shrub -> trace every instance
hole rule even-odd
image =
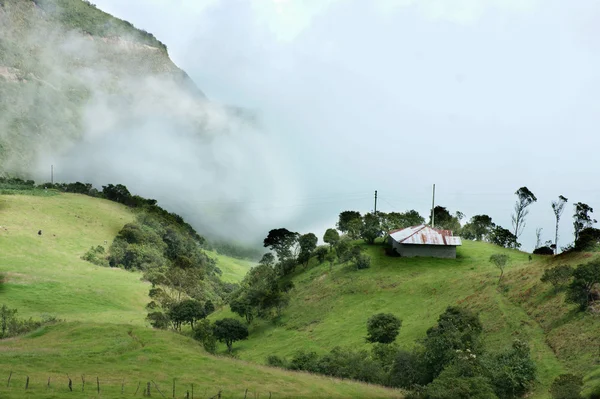
[[[267,360],[267,365],[274,367],[285,368],[289,367],[286,361],[286,360],[276,355],[269,355],[266,360]]]
[[[552,384],[550,389],[550,393],[553,399],[580,399],[581,397],[580,391],[581,391],[583,384],[583,380],[581,376],[577,376],[572,374],[562,374],[555,379]]]
[[[359,254],[355,259],[355,263],[357,270],[361,270],[370,268],[371,258],[368,256],[363,254]]]
[[[329,249],[325,246],[321,246],[317,248],[315,252],[319,264],[322,264],[325,260],[329,252]]]
[[[487,370],[497,395],[501,398],[512,398],[522,396],[529,391],[536,378],[536,366],[530,356],[530,349],[527,343],[515,339],[511,348],[503,353],[488,359],[487,364]]]
[[[578,251],[582,251],[594,249],[600,242],[600,229],[590,227],[584,229],[580,231],[577,239],[574,245],[574,249]]]
[[[390,372],[389,380],[390,386],[408,389],[414,389],[415,387],[424,385],[428,383],[427,378],[427,369],[424,360],[424,354],[416,350],[410,351],[401,350],[397,354]]]
[[[212,354],[216,353],[216,339],[213,333],[213,328],[209,320],[203,319],[197,323],[194,332],[193,338],[198,341],[202,342],[204,348],[207,352]]]
[[[402,324],[402,321],[392,314],[379,313],[370,317],[367,322],[367,328],[368,334],[366,338],[367,342],[388,344],[394,341],[398,334]]]
[[[545,246],[537,248],[533,251],[533,254],[540,255],[554,255],[554,251],[551,247]]]
[[[100,266],[109,267],[109,262],[106,256],[106,252],[104,246],[99,246],[95,247],[91,247],[82,257],[82,259],[96,265]]]
[[[573,271],[573,280],[569,286],[566,298],[567,302],[578,304],[581,311],[585,311],[592,302],[598,299],[595,288],[600,282],[600,261],[594,261],[589,263],[580,265]]]
[[[289,365],[289,369],[294,370],[306,371],[318,373],[319,372],[318,363],[319,357],[316,352],[306,352],[301,350],[295,354],[291,361]]]

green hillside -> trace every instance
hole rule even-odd
[[[582,259],[574,257],[553,260],[535,256],[530,262],[529,255],[518,251],[503,249],[487,243],[465,241],[455,260],[386,257],[382,245],[364,246],[373,261],[370,269],[357,271],[350,266],[336,265],[330,274],[328,262],[318,266],[315,261],[306,269],[299,268],[293,278],[294,288],[290,304],[277,322],[255,320],[251,328],[250,340],[237,344],[237,354],[240,358],[263,363],[268,355],[277,355],[289,358],[300,349],[322,353],[336,346],[367,349],[369,345],[365,341],[367,319],[377,312],[390,312],[404,320],[397,341],[401,347],[411,348],[436,321],[437,317],[450,305],[463,305],[479,313],[484,329],[484,339],[489,350],[499,350],[510,345],[514,337],[529,342],[538,368],[538,382],[534,397],[548,397],[548,388],[554,378],[565,371],[586,375],[594,370],[600,357],[597,349],[600,345],[600,319],[584,314],[574,314],[571,306],[564,305],[562,298],[553,296],[551,286],[538,282],[544,269],[558,263],[578,264]],[[506,288],[499,292],[497,284],[499,272],[488,260],[493,253],[506,253],[511,258],[506,279]],[[212,317],[235,317],[227,308]],[[583,256],[586,260],[595,255],[587,254]]]
[[[196,397],[210,397],[222,389],[224,397],[240,397],[246,389],[265,398],[271,392],[273,397],[400,397],[399,391],[362,384],[285,371],[208,355],[197,342],[169,331],[156,331],[145,326],[145,305],[148,301],[148,285],[140,280],[140,273],[95,266],[79,259],[90,247],[110,243],[124,224],[134,220],[134,215],[130,209],[112,202],[87,196],[38,190],[35,195],[0,195],[0,273],[6,274],[6,281],[0,295],[0,303],[18,309],[18,315],[38,319],[47,313],[67,322],[43,327],[25,336],[0,341],[0,370],[7,375],[13,372],[9,389],[4,383],[0,388],[0,397],[23,398],[26,378],[30,377],[29,395],[58,398],[74,396],[68,389],[67,373],[73,380],[78,392],[81,388],[81,375],[87,376],[86,397],[95,397],[95,378],[100,378],[102,397],[119,397],[124,382],[124,396],[132,396],[138,384],[154,381],[163,392],[170,392],[173,377],[177,379],[178,397],[184,397],[184,392],[195,383]],[[245,263],[219,255],[217,264],[232,281],[237,279]],[[153,386],[153,397],[158,395]],[[47,388],[49,376],[52,384]]]

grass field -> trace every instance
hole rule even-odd
[[[240,282],[246,274],[256,263],[251,261],[238,259],[219,254],[213,251],[206,251],[207,254],[217,262],[217,266],[221,269],[223,273],[221,277],[223,281],[234,283]]]
[[[313,350],[321,353],[337,346],[368,349],[369,345],[365,341],[367,319],[373,314],[381,312],[392,312],[404,321],[397,343],[405,348],[411,348],[434,323],[447,306],[460,304],[479,312],[484,328],[484,338],[489,350],[500,350],[510,345],[514,338],[526,340],[532,348],[532,354],[538,366],[538,383],[533,398],[548,398],[548,388],[554,378],[564,372],[589,373],[595,366],[594,354],[590,353],[589,343],[600,340],[599,318],[581,314],[565,321],[564,316],[572,313],[572,306],[565,305],[558,299],[552,303],[547,293],[551,288],[539,282],[543,270],[551,265],[547,259],[536,256],[529,262],[529,255],[518,251],[502,249],[487,243],[464,241],[456,260],[392,258],[385,256],[382,246],[365,246],[366,253],[372,257],[372,268],[355,272],[350,266],[335,265],[331,273],[328,264],[318,265],[313,263],[306,269],[299,269],[293,279],[295,284],[290,305],[276,322],[258,320],[252,324],[250,340],[238,343],[236,353],[240,358],[264,363],[267,356],[274,354],[290,358],[298,349]],[[506,288],[499,290],[497,284],[499,272],[488,260],[493,253],[507,253],[511,259],[505,278]],[[549,318],[559,318],[564,322],[562,328],[572,332],[553,339],[556,325],[547,326],[536,314],[538,308]],[[527,305],[522,294],[527,291],[531,295],[530,285],[536,286],[538,290],[531,305]],[[226,308],[211,317],[237,317]],[[578,263],[578,259],[569,258],[562,262]],[[571,333],[580,337],[573,340]],[[569,349],[560,351],[560,345]]]
[[[121,387],[124,383],[124,397],[133,396],[138,385],[154,381],[162,392],[171,396],[173,377],[177,382],[177,397],[183,397],[194,383],[196,399],[214,396],[222,389],[222,398],[243,397],[245,390],[249,390],[248,397],[291,397],[402,397],[400,391],[374,386],[269,368],[229,358],[209,356],[195,341],[169,331],[156,331],[145,326],[145,305],[148,301],[148,285],[140,280],[141,274],[95,266],[79,259],[91,246],[109,244],[124,224],[136,216],[126,207],[107,201],[80,195],[38,192],[34,195],[0,195],[0,272],[8,277],[0,294],[0,303],[19,310],[18,316],[38,318],[47,312],[68,322],[44,327],[25,336],[0,341],[0,398],[42,397],[46,398],[97,397],[96,376],[100,379],[102,397],[121,397]],[[231,282],[242,278],[250,263],[212,254],[217,257],[218,265]],[[75,393],[69,391],[67,374],[73,379]],[[86,376],[86,390],[81,394],[81,374]],[[30,379],[29,390],[24,389],[28,375]],[[160,396],[152,384],[152,396]],[[12,371],[10,387],[5,386]],[[47,389],[48,377],[52,383]]]

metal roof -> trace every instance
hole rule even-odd
[[[439,245],[458,246],[462,245],[461,238],[453,236],[452,231],[436,229],[426,225],[421,225],[417,226],[414,226],[403,229],[391,231],[389,234],[396,242],[403,244],[430,245]]]

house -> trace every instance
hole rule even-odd
[[[419,225],[389,232],[388,242],[399,255],[403,257],[418,257],[456,258],[456,247],[462,245],[461,237],[454,237],[451,230],[440,230],[427,225]]]

